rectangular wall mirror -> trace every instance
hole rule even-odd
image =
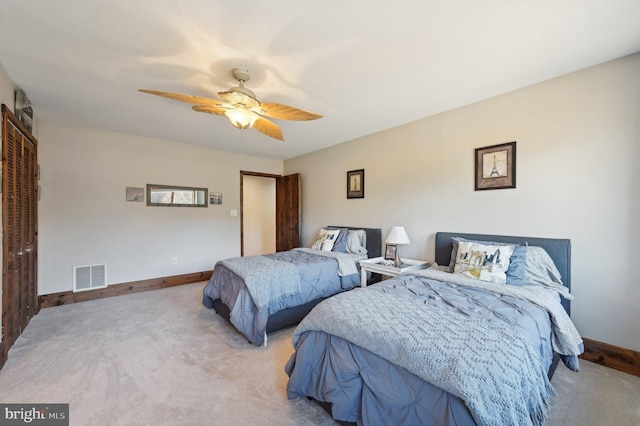
[[[147,184],[147,206],[163,206],[186,207],[208,207],[207,199],[208,199],[208,188],[201,188],[178,186],[151,184]]]

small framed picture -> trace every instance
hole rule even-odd
[[[516,187],[516,141],[507,143],[480,148],[475,149],[475,191],[484,190],[514,188]]]
[[[364,169],[357,170],[347,171],[347,199],[356,198],[364,198]]]
[[[397,250],[397,246],[388,244],[387,246],[386,244],[385,255],[385,260],[395,260],[396,258]]]
[[[131,187],[127,187],[126,190],[126,201],[140,202],[144,202],[144,188]]]
[[[210,204],[213,205],[222,204],[222,193],[218,193],[212,192],[210,194]]]

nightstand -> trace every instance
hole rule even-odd
[[[427,268],[430,264],[428,262],[421,260],[402,258],[402,263],[399,268],[394,267],[393,264],[386,266],[384,257],[377,257],[359,261],[361,272],[361,287],[366,287],[367,283],[367,272],[377,273],[385,276],[396,277],[405,272]]]

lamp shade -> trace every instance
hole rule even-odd
[[[232,109],[225,112],[225,114],[229,119],[234,126],[240,129],[245,129],[253,126],[254,122],[260,117],[257,114],[249,110],[243,106],[237,106]]]
[[[409,244],[410,242],[409,238],[403,226],[393,226],[385,242],[388,244]]]

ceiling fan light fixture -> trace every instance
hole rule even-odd
[[[233,126],[240,129],[246,129],[252,127],[255,122],[259,117],[257,114],[249,110],[243,106],[237,106],[232,109],[227,110],[224,114],[228,117]]]
[[[221,100],[186,94],[148,89],[139,89],[140,92],[151,94],[191,104],[194,111],[222,116],[226,116],[234,127],[241,129],[253,128],[272,138],[284,141],[284,137],[281,128],[269,119],[301,121],[316,120],[323,116],[287,105],[276,103],[268,103],[258,100],[253,92],[243,85],[250,79],[249,70],[242,68],[233,68],[232,73],[233,77],[238,81],[239,85],[226,91],[217,92]]]

